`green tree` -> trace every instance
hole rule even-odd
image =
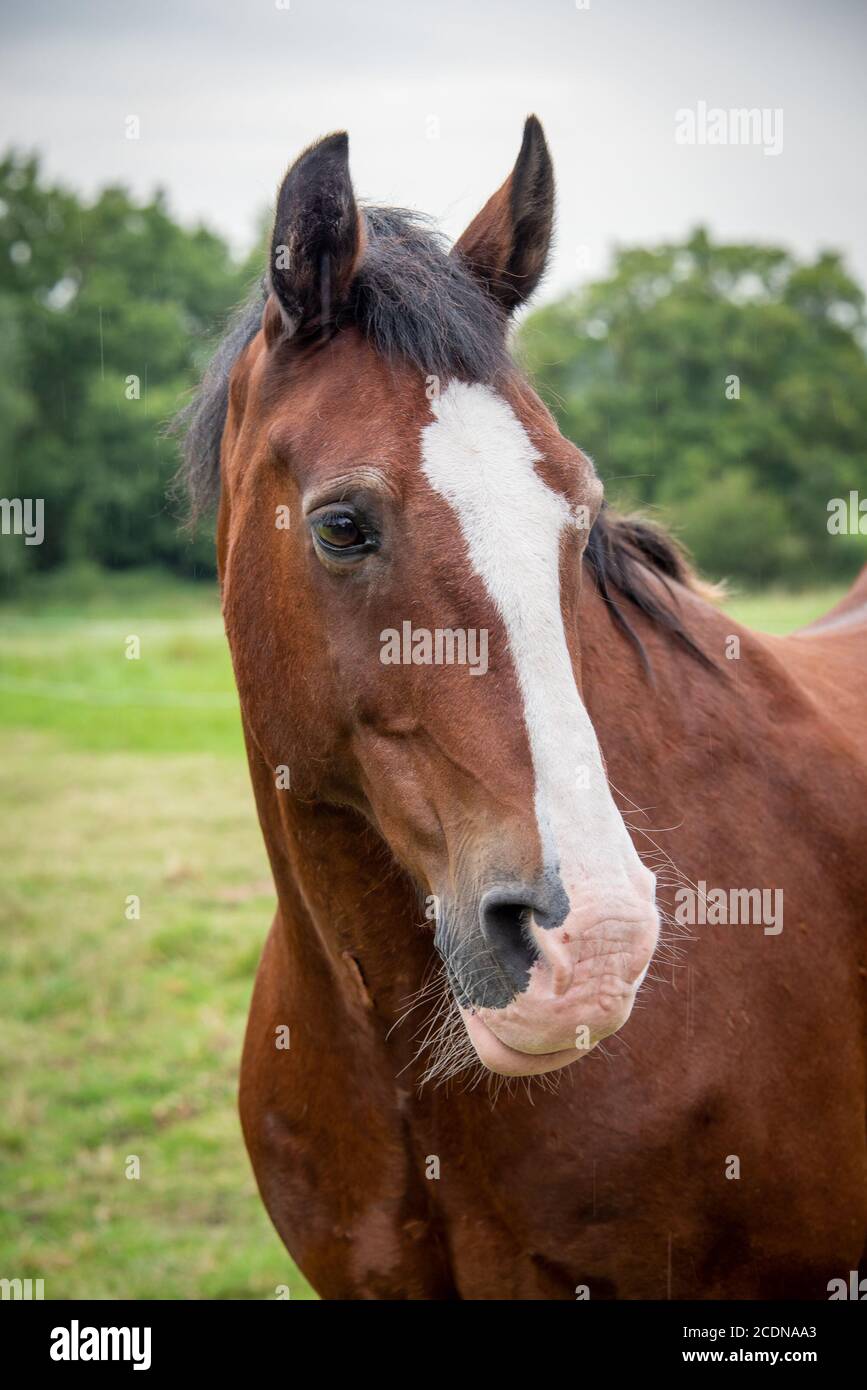
[[[522,356],[566,433],[593,456],[613,503],[652,510],[681,533],[705,571],[757,583],[776,579],[797,583],[850,575],[867,557],[867,538],[831,536],[828,531],[828,500],[859,488],[867,496],[864,465],[867,416],[864,295],[835,254],[823,253],[813,264],[802,265],[780,248],[713,244],[701,228],[683,245],[619,250],[610,276],[535,312],[524,322],[519,339]]]
[[[122,188],[108,187],[89,203],[42,179],[37,158],[11,153],[0,162],[0,496],[45,498],[45,540],[41,546],[25,547],[21,538],[4,537],[0,548],[5,578],[13,581],[28,565],[45,569],[83,558],[109,567],[161,563],[181,572],[213,571],[212,540],[205,534],[193,540],[181,529],[166,500],[166,489],[177,463],[176,445],[163,437],[162,426],[203,367],[213,335],[248,286],[252,268],[234,261],[222,239],[203,227],[185,229],[172,220],[161,192],[142,204]]]

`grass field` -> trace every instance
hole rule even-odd
[[[0,800],[3,888],[0,898],[0,1049],[4,1058],[0,1120],[0,1276],[44,1278],[48,1298],[269,1298],[286,1283],[294,1297],[312,1297],[271,1227],[257,1194],[243,1147],[235,1104],[236,1074],[252,978],[273,908],[273,890],[249,790],[230,666],[213,589],[142,582],[133,576],[73,602],[59,585],[38,602],[0,610],[0,720],[4,729]],[[141,1179],[124,1176],[130,1154],[141,1159]],[[142,641],[138,661],[124,656],[130,634]],[[126,919],[128,896],[140,897],[140,920]]]
[[[0,1049],[3,1058],[0,1103],[0,1277],[44,1278],[47,1298],[268,1298],[287,1283],[294,1297],[313,1297],[276,1237],[255,1191],[234,1106],[237,1068],[254,969],[273,908],[273,892],[248,785],[233,684],[214,588],[139,576],[89,576],[86,582],[59,577],[15,605],[0,607],[0,723],[3,729],[0,811],[3,891],[0,897]],[[840,594],[830,591],[742,598],[726,605],[736,618],[768,631],[785,632],[826,610]],[[140,1158],[141,1178],[124,1176],[129,1156]],[[140,638],[140,658],[126,658],[128,637]],[[125,915],[131,894],[140,899],[140,918]]]

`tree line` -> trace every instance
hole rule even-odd
[[[867,403],[864,295],[837,254],[827,252],[804,264],[779,247],[718,245],[699,229],[680,245],[617,250],[610,274],[530,313],[517,333],[516,349],[567,435],[593,456],[611,502],[660,518],[680,535],[707,574],[744,581],[804,584],[850,576],[867,556],[867,536],[859,534],[858,489],[867,495],[864,473]],[[162,192],[144,201],[113,185],[89,200],[45,178],[36,156],[11,152],[0,161],[0,498],[44,498],[44,539],[35,546],[14,535],[0,537],[0,582],[11,591],[30,573],[86,561],[110,569],[155,565],[186,576],[213,574],[213,545],[207,526],[190,536],[167,494],[177,463],[177,444],[163,433],[165,424],[196,380],[231,310],[264,267],[261,247],[239,262],[222,238],[204,226],[184,227],[172,217]],[[832,499],[848,499],[847,527],[828,525]]]
[[[773,582],[802,585],[852,576],[867,559],[867,537],[858,526],[837,524],[838,503],[855,491],[867,534],[867,370],[864,295],[837,254],[827,251],[805,264],[781,248],[716,244],[699,228],[682,245],[617,250],[610,275],[530,314],[520,333],[521,356],[565,434],[592,455],[612,503],[662,520],[680,536],[706,574],[754,584]]]

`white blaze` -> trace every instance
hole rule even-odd
[[[546,867],[557,868],[574,909],[581,896],[598,898],[601,888],[621,898],[626,870],[640,862],[610,792],[595,731],[577,691],[563,624],[560,594],[560,541],[565,528],[573,524],[567,499],[548,487],[533,467],[540,459],[526,431],[506,401],[485,385],[453,382],[430,404],[436,418],[421,433],[422,469],[431,486],[454,508],[473,565],[504,623],[520,689],[535,775],[535,811]]]

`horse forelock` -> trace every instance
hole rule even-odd
[[[425,216],[402,208],[368,206],[363,209],[367,236],[365,253],[345,303],[338,305],[327,328],[331,335],[353,324],[385,360],[406,363],[441,385],[454,378],[473,383],[492,383],[511,368],[503,315],[457,255],[450,255],[444,238]],[[177,482],[188,498],[194,519],[212,508],[219,494],[220,446],[228,408],[230,376],[236,360],[259,331],[268,291],[265,279],[258,282],[231,318],[196,391],[171,422],[170,431],[182,439],[182,460]]]

